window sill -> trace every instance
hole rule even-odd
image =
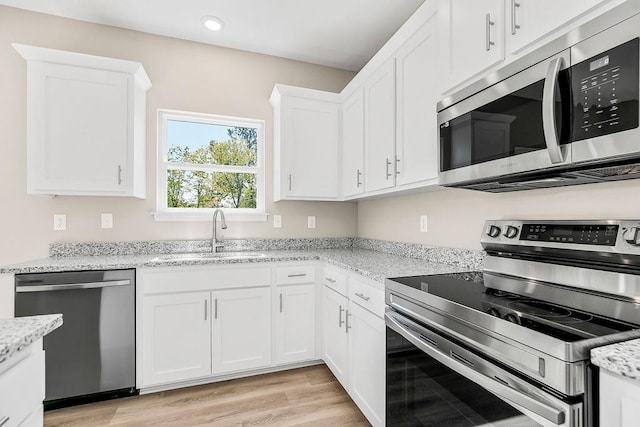
[[[209,211],[197,212],[182,212],[166,211],[152,212],[151,214],[155,221],[212,221],[213,210]],[[266,222],[268,218],[269,214],[264,212],[244,212],[224,211],[226,221],[235,222]]]

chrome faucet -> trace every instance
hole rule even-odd
[[[215,209],[212,222],[213,222],[212,245],[212,253],[218,252],[224,245],[218,242],[217,235],[217,215],[220,214],[222,223],[221,225],[221,229],[227,229],[227,227],[224,212],[220,209]]]

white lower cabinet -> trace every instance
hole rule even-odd
[[[345,321],[348,304],[348,299],[344,296],[326,286],[323,290],[323,325],[324,361],[339,381],[348,389],[348,379],[347,375],[348,363],[348,337],[346,333]]]
[[[176,383],[214,381],[223,374],[227,378],[253,370],[264,372],[274,366],[310,362],[319,359],[316,355],[316,335],[315,264],[301,263],[279,263],[250,266],[187,266],[175,268],[153,268],[139,269],[137,276],[138,309],[137,386],[142,389],[169,388]]]
[[[213,374],[220,374],[269,366],[271,362],[271,288],[255,288],[251,289],[235,289],[212,292],[213,308],[213,344],[212,348]]]
[[[385,398],[386,352],[386,327],[383,319],[384,307],[384,291],[369,280],[359,275],[339,270],[333,267],[324,269],[325,285],[323,289],[323,307],[324,361],[369,421],[374,426],[385,426]],[[346,276],[346,288],[340,285],[342,276]],[[334,289],[346,289],[346,297]]]
[[[373,425],[384,425],[385,397],[386,337],[385,323],[383,319],[373,314],[350,300],[347,320],[348,324],[349,348],[349,391],[352,398]]]
[[[45,396],[45,358],[41,339],[14,354],[0,365],[0,427],[31,427],[42,426],[43,414],[43,407],[42,402]]]
[[[143,376],[145,385],[152,385],[203,377],[211,374],[211,325],[208,312],[210,301],[210,292],[191,292],[189,293],[156,295],[146,296],[143,301],[142,337],[144,353]]]
[[[600,425],[610,427],[628,427],[637,426],[640,421],[640,380],[632,379],[601,369],[599,374],[600,382],[600,415]]]
[[[313,359],[315,355],[315,331],[316,327],[315,314],[315,284],[304,284],[306,285],[278,286],[274,295],[275,323],[275,359],[276,364],[290,363]]]

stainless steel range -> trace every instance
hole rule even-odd
[[[504,425],[597,426],[597,370],[589,361],[591,348],[640,337],[640,221],[487,221],[480,240],[487,255],[483,271],[443,275],[404,277],[386,280],[387,368],[387,425]]]

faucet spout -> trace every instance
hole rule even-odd
[[[212,237],[212,253],[217,252],[225,246],[220,242],[222,241],[218,241],[217,234],[217,218],[219,213],[221,220],[221,229],[227,229],[226,219],[224,213],[221,209],[215,209],[213,215],[212,224],[213,228]]]

